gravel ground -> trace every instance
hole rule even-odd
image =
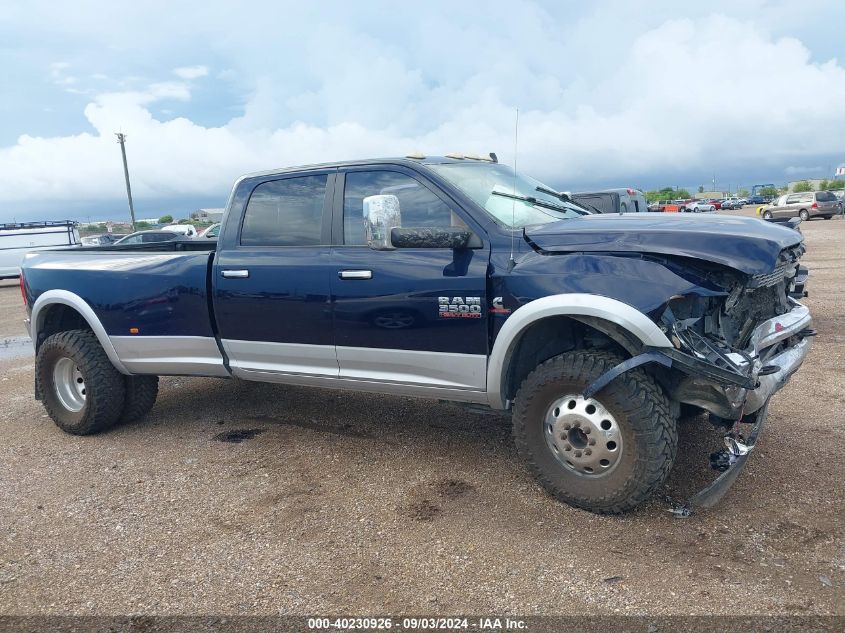
[[[845,513],[841,371],[845,363],[845,220],[802,224],[809,249],[804,261],[812,268],[809,303],[820,335],[806,365],[772,403],[768,428],[734,487],[717,508],[676,520],[662,497],[623,517],[600,517],[554,502],[531,480],[514,452],[507,418],[446,403],[208,379],[165,378],[156,408],[146,419],[95,437],[78,438],[60,433],[32,396],[32,360],[28,357],[0,361],[0,614],[299,614],[350,613],[645,614],[845,614]],[[679,499],[710,480],[705,456],[719,445],[719,435],[702,418],[682,424],[680,456],[665,492]],[[0,284],[0,338],[22,336],[20,295],[14,282]]]

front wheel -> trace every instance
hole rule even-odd
[[[48,414],[61,429],[71,434],[84,435],[100,432],[119,422],[124,407],[125,395],[124,376],[115,369],[93,333],[85,330],[73,330],[55,334],[47,338],[39,348],[36,359],[36,378],[44,406]]]
[[[799,213],[799,217],[800,217],[802,221],[808,221],[809,219],[809,213],[805,210],[801,209]]]
[[[767,211],[765,211],[762,215],[763,219],[768,220],[772,219],[773,216],[771,212]]]
[[[662,484],[670,472],[677,450],[677,424],[670,412],[669,401],[658,384],[640,368],[630,370],[613,381],[592,398],[585,399],[582,395],[586,386],[624,359],[608,352],[574,351],[557,356],[539,365],[523,382],[516,397],[513,415],[513,431],[517,448],[532,473],[549,493],[562,502],[597,513],[616,514],[631,510],[649,498]]]

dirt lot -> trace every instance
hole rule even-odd
[[[59,432],[32,396],[32,360],[27,357],[0,362],[0,614],[241,613],[430,613],[565,614],[582,613],[707,614],[712,613],[845,614],[845,478],[842,370],[845,365],[845,220],[805,222],[811,278],[809,303],[820,335],[804,368],[772,402],[769,425],[739,481],[718,507],[681,520],[672,516],[663,497],[624,517],[600,517],[554,502],[539,489],[516,457],[506,418],[443,403],[207,379],[164,378],[158,404],[148,418],[97,437],[76,438]],[[679,498],[713,477],[705,469],[706,455],[720,439],[704,420],[683,424],[680,456],[666,492]],[[14,282],[0,286],[0,339],[23,335],[19,292]]]

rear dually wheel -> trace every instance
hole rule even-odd
[[[61,429],[71,434],[84,435],[100,432],[116,424],[121,417],[125,399],[125,389],[124,376],[115,369],[94,334],[86,330],[72,330],[51,335],[40,345],[36,358],[36,378],[44,406],[48,414]]]

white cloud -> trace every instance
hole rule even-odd
[[[14,145],[0,149],[0,201],[103,199],[123,196],[122,168],[113,132],[125,131],[134,192],[140,197],[223,194],[237,174],[252,170],[340,159],[403,154],[416,148],[431,153],[496,151],[503,160],[510,161],[515,107],[520,107],[520,165],[523,170],[569,190],[581,183],[609,179],[626,186],[652,176],[699,170],[708,180],[717,166],[771,165],[774,173],[783,173],[787,165],[808,165],[845,148],[845,122],[840,109],[845,100],[845,71],[836,60],[817,61],[797,38],[773,36],[756,22],[713,14],[643,24],[641,12],[612,5],[563,28],[564,21],[524,2],[517,11],[495,5],[483,17],[459,3],[451,14],[425,13],[415,23],[359,25],[351,19],[321,24],[292,38],[277,25],[257,24],[250,37],[263,45],[252,48],[234,42],[218,82],[249,81],[249,94],[239,115],[213,127],[182,117],[166,119],[162,107],[184,113],[171,102],[188,104],[192,96],[191,80],[209,74],[205,66],[178,68],[172,71],[181,81],[150,83],[143,89],[98,93],[84,109],[91,132],[49,139],[22,135]],[[594,39],[611,9],[631,13],[599,42]],[[267,41],[280,42],[269,57],[290,62],[268,64]],[[60,66],[55,77],[64,77],[69,65]]]
[[[208,75],[209,69],[203,65],[197,65],[199,66],[180,67],[173,70],[173,73],[180,78],[186,80],[190,80],[200,78]]]

